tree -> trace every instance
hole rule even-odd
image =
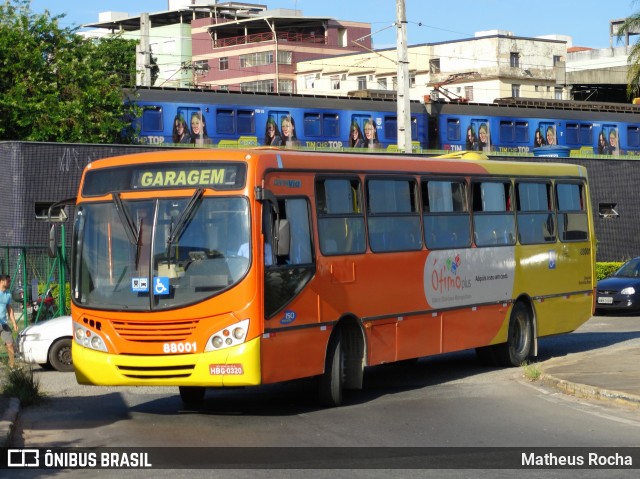
[[[628,59],[629,64],[627,78],[627,93],[630,98],[640,95],[640,41],[632,46]],[[619,28],[617,35],[617,39],[619,40],[626,35],[640,31],[640,12],[637,12],[624,20],[623,24]]]
[[[130,120],[136,112],[135,106],[124,103],[123,88],[135,86],[135,41],[114,37],[102,39],[87,39],[77,34],[77,29],[59,27],[59,21],[64,15],[52,16],[47,10],[42,14],[33,14],[30,10],[30,0],[7,0],[0,7],[0,140],[99,143],[123,143],[122,132],[130,129]]]

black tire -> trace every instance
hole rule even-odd
[[[74,370],[72,358],[72,340],[69,338],[62,338],[54,342],[49,351],[48,358],[48,364],[50,364],[53,369],[63,372],[69,372]]]
[[[499,365],[510,367],[515,367],[521,365],[530,358],[533,348],[533,324],[530,310],[524,303],[518,302],[513,307],[509,323],[508,337],[507,342],[499,346],[496,352]]]
[[[325,364],[325,371],[319,378],[319,400],[322,405],[328,407],[333,407],[338,406],[342,403],[344,376],[344,364],[342,354],[342,340],[341,335],[338,331],[330,337]]]
[[[179,390],[180,396],[185,406],[196,407],[201,406],[203,402],[205,394],[205,387],[193,386],[179,386]]]

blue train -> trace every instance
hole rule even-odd
[[[566,147],[567,152],[573,151],[584,154],[617,155],[640,155],[640,105],[562,100],[538,100],[519,98],[497,99],[493,104],[455,103],[433,103],[427,104],[431,120],[431,135],[436,140],[430,147],[445,150],[481,150],[507,154],[516,153],[533,153],[534,148],[559,146]]]
[[[267,145],[333,149],[364,148],[395,150],[397,142],[397,105],[395,100],[384,99],[213,91],[150,88],[127,93],[129,101],[135,101],[141,109],[141,117],[135,120],[136,141],[143,144],[208,144],[222,147]],[[428,148],[428,120],[426,110],[421,102],[411,102],[411,136],[414,150]]]
[[[223,147],[268,145],[331,149],[372,148],[395,151],[397,142],[397,108],[395,99],[360,97],[342,97],[150,88],[130,92],[129,99],[141,106],[141,117],[135,119],[136,141],[145,144],[209,144]],[[435,150],[455,151],[472,150],[506,154],[534,152],[534,148],[559,146],[582,154],[619,155],[640,155],[640,106],[613,103],[503,98],[491,104],[438,102],[427,103],[411,102],[411,134],[414,151]]]

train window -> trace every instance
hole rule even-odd
[[[583,241],[588,239],[588,219],[586,211],[584,187],[582,184],[557,182],[556,187],[556,194],[558,209],[558,233],[561,241]]]
[[[458,119],[447,119],[446,130],[447,137],[447,141],[459,141],[461,137],[461,133],[460,120]]]
[[[321,117],[319,113],[304,113],[304,125],[303,127],[305,136],[312,137],[317,137],[321,136]]]
[[[474,239],[476,246],[487,246],[510,245],[515,244],[515,219],[511,204],[511,182],[506,181],[487,181],[477,182],[472,185]]]
[[[516,184],[517,200],[517,207],[518,215],[517,220],[519,241],[523,244],[531,244],[555,242],[555,220],[551,202],[551,184],[544,182],[521,182]]]
[[[397,139],[397,117],[385,116],[384,121],[384,134],[386,139],[391,140]]]
[[[323,132],[324,136],[329,137],[340,137],[339,124],[339,114],[331,114],[323,114]]]
[[[593,145],[593,126],[590,124],[580,124],[580,144],[588,146]]]
[[[629,148],[636,148],[640,147],[640,127],[636,126],[627,126],[627,144]]]
[[[255,122],[255,115],[253,110],[238,110],[237,115],[237,129],[239,135],[255,135],[256,131]]]
[[[370,179],[367,183],[367,208],[368,216],[367,220],[370,248],[375,252],[419,250],[422,246],[420,219],[418,208],[416,182],[412,179]]]
[[[579,144],[579,136],[578,125],[574,123],[566,123],[566,143],[569,145],[575,145]]]
[[[422,182],[422,193],[425,242],[429,249],[460,247],[470,247],[470,217],[467,205],[466,183],[463,179],[442,181],[428,180]]]
[[[513,142],[515,139],[515,126],[513,121],[500,121],[500,138],[501,142]]]
[[[515,138],[516,142],[527,143],[529,140],[529,123],[525,121],[517,121],[515,125]]]
[[[235,118],[234,111],[230,109],[217,109],[216,112],[216,133],[221,135],[228,134],[235,134]]]
[[[576,145],[591,146],[593,143],[593,129],[591,124],[587,124],[567,123],[566,128],[566,143],[569,145]]]
[[[142,118],[142,131],[146,132],[159,131],[163,131],[163,111],[162,107],[158,106],[154,106],[150,107],[144,107]]]

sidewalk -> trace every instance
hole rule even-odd
[[[571,354],[563,357],[558,357],[539,363],[542,374],[541,381],[545,384],[556,388],[565,393],[578,397],[611,401],[640,409],[640,346],[635,342],[627,342],[619,345],[606,347],[601,349]]]
[[[640,346],[637,341],[628,341],[621,344],[584,352],[570,354],[537,363],[542,373],[540,380],[543,384],[556,388],[562,392],[577,397],[610,401],[614,403],[640,409]],[[20,409],[19,400],[0,395],[0,447],[4,447]],[[0,385],[5,381],[6,369],[0,367]]]

